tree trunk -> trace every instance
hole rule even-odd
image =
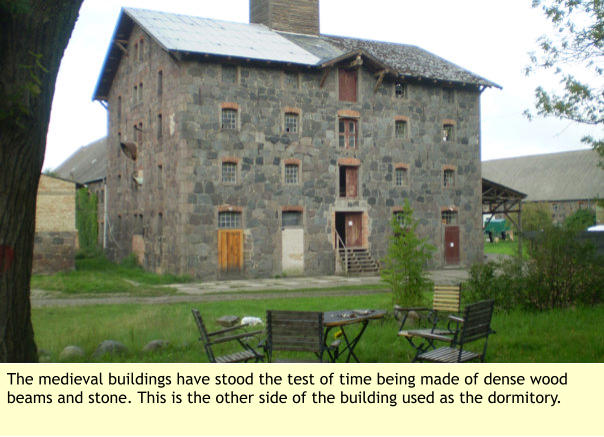
[[[38,361],[30,310],[30,285],[35,225],[35,211],[37,188],[44,157],[47,131],[53,94],[60,61],[72,31],[82,0],[0,0],[0,362],[29,362]]]

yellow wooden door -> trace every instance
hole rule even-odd
[[[218,230],[218,250],[219,266],[222,271],[226,272],[237,271],[241,271],[243,267],[243,230]]]

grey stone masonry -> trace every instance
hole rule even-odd
[[[266,277],[283,273],[282,219],[283,211],[298,211],[302,213],[304,275],[331,274],[336,271],[336,212],[362,212],[362,244],[378,260],[386,254],[392,216],[408,198],[420,222],[419,233],[437,247],[431,266],[445,264],[443,210],[455,211],[459,229],[460,263],[465,266],[481,258],[483,249],[481,203],[480,134],[479,87],[420,81],[407,82],[405,95],[396,94],[395,82],[387,76],[379,83],[375,71],[364,65],[357,66],[357,102],[340,101],[338,68],[322,70],[223,60],[201,56],[170,56],[135,26],[128,43],[129,55],[121,61],[109,94],[109,148],[107,185],[109,225],[107,239],[111,258],[120,259],[142,246],[145,269],[189,275],[206,279],[229,276],[221,273],[219,255],[219,212],[240,212],[240,227],[243,231],[243,268],[238,274],[244,277]],[[357,197],[353,198],[340,196],[341,169],[344,165],[358,167]],[[355,148],[340,147],[340,124],[341,120],[356,121],[357,139]],[[137,160],[132,162],[120,149],[119,142],[137,142]],[[236,164],[235,176],[223,181],[223,163]],[[290,172],[285,179],[285,165],[297,165],[297,180]],[[396,168],[407,172],[402,185],[397,185]],[[223,123],[223,112],[235,117],[234,126]],[[445,187],[443,171],[453,169],[453,177]],[[450,138],[443,140],[445,125],[453,127]],[[405,129],[396,130],[396,121],[407,123]]]

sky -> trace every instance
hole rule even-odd
[[[502,90],[491,88],[484,91],[481,99],[482,133],[482,160],[565,151],[587,148],[579,141],[585,134],[602,135],[593,129],[566,121],[540,118],[529,121],[523,114],[524,109],[531,109],[534,102],[534,88],[539,85],[551,90],[558,83],[547,73],[542,71],[527,78],[523,72],[529,61],[528,53],[536,49],[538,37],[552,30],[540,10],[531,8],[531,0],[334,0],[320,0],[321,33],[416,45],[502,86]],[[81,147],[107,135],[107,112],[99,102],[93,102],[92,97],[122,6],[151,9],[244,23],[249,22],[249,0],[84,0],[79,17],[64,55],[57,79],[48,134],[44,169],[54,169]]]

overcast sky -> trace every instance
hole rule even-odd
[[[521,113],[532,106],[535,85],[556,85],[545,73],[526,78],[523,71],[528,62],[528,52],[535,49],[537,38],[551,29],[539,10],[532,9],[530,0],[320,0],[321,33],[417,45],[502,86],[504,90],[488,89],[482,94],[482,160],[586,148],[579,140],[586,134],[595,132],[568,122],[553,119],[528,121]],[[105,136],[107,132],[107,111],[97,102],[92,102],[92,96],[122,6],[160,10],[238,22],[249,22],[249,0],[85,0],[59,71],[50,122],[44,169],[54,169],[80,147]]]

